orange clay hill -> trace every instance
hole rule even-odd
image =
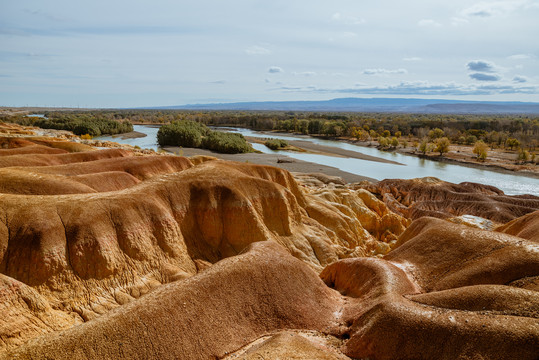
[[[406,183],[387,186],[383,182],[367,186],[308,184],[304,174],[300,183],[288,172],[274,167],[216,160],[210,157],[142,156],[140,152],[118,149],[100,150],[67,140],[34,137],[29,129],[0,124],[0,239],[0,359],[434,359],[536,359],[539,352],[539,250],[537,235],[537,198],[505,196],[496,189],[470,184],[434,184],[419,180],[407,187]],[[500,224],[493,232],[444,220],[459,215],[476,215]],[[491,206],[498,206],[503,214],[494,217]],[[475,199],[484,205],[473,207]]]

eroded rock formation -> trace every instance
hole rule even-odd
[[[394,179],[387,179],[375,184],[364,186],[364,188],[381,197],[391,210],[407,218],[416,219],[425,216],[429,216],[441,218],[447,218],[464,215],[471,215],[481,217],[502,224],[539,209],[539,198],[533,195],[513,196],[506,195],[500,190],[492,186],[474,183],[452,184],[435,178],[429,177],[408,180]]]
[[[40,333],[69,327],[95,318],[146,293],[162,284],[191,276],[210,264],[239,253],[251,243],[270,240],[282,245],[294,256],[320,272],[325,266],[341,258],[386,253],[407,222],[387,209],[384,204],[365,191],[332,192],[317,194],[303,191],[288,172],[273,167],[218,161],[208,157],[195,159],[196,166],[187,158],[172,156],[135,156],[126,150],[109,149],[86,152],[53,154],[11,154],[1,157],[0,186],[0,271],[5,277],[3,286],[11,313],[10,318],[1,319],[0,346],[10,347]],[[17,149],[40,147],[19,140]],[[13,317],[19,319],[17,326],[11,326]]]
[[[403,244],[384,258],[351,258],[337,261],[324,269],[320,276],[327,286],[318,278],[312,268],[291,256],[285,249],[273,242],[260,242],[249,245],[244,253],[221,261],[191,278],[161,286],[149,294],[85,324],[37,338],[5,354],[9,358],[58,359],[118,358],[185,358],[196,359],[219,358],[243,348],[226,359],[278,358],[287,354],[301,354],[329,359],[362,358],[385,359],[509,359],[535,359],[539,348],[539,295],[530,279],[539,275],[539,250],[536,244],[514,236],[480,230],[434,218],[423,218],[414,222],[398,240]],[[310,336],[300,335],[305,330],[316,331]]]
[[[362,358],[383,359],[536,359],[539,352],[539,262],[537,197],[508,197],[496,189],[475,184],[454,185],[430,179],[400,181],[391,179],[374,185],[348,186],[329,177],[301,175],[299,185],[290,173],[273,167],[221,161],[210,157],[140,156],[121,149],[85,151],[67,141],[39,138],[0,138],[0,305],[0,359],[85,359],[108,358],[156,359],[254,359],[307,358],[334,359]],[[490,219],[494,223],[509,222],[490,232],[473,228],[469,215]],[[445,218],[471,224],[462,226],[439,218]]]

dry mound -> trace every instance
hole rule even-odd
[[[363,188],[353,189],[326,178],[304,175],[300,186],[289,172],[274,167],[222,161],[207,157],[190,160],[174,156],[133,156],[132,152],[114,149],[62,154],[31,153],[37,147],[59,148],[45,140],[5,140],[6,146],[21,152],[0,157],[0,358],[73,359],[116,358],[153,359],[181,358],[274,359],[284,358],[463,359],[535,359],[539,351],[539,248],[536,241],[538,199],[531,196],[510,197],[494,188],[470,183],[454,185],[431,178],[402,181],[390,179],[370,187],[379,197]],[[408,219],[426,214],[473,224],[483,219],[460,215],[468,214],[498,222],[524,215],[492,232],[425,216],[411,223]],[[358,256],[387,254],[384,259]]]
[[[360,240],[367,244],[367,254],[373,255],[380,254],[386,254],[396,243],[397,238],[409,224],[408,220],[390,211],[386,205],[371,193],[363,189],[355,190],[344,188],[325,187],[309,191],[307,198],[309,202],[306,207],[309,216],[333,231],[340,238],[346,240],[350,245],[357,241],[357,234],[363,234]]]
[[[56,153],[77,152],[95,150],[91,146],[66,140],[62,138],[57,138],[30,136],[22,138],[20,137],[12,137],[6,136],[4,137],[0,137],[0,148],[4,150],[11,150],[9,151],[0,151],[0,156],[31,153],[48,153],[52,154]],[[1,132],[1,124],[0,122],[0,134]],[[20,149],[24,147],[29,149]]]
[[[24,167],[24,170],[35,173],[70,176],[85,175],[106,172],[113,172],[118,171],[127,173],[140,180],[148,179],[156,175],[172,173],[181,171],[193,166],[190,160],[184,157],[172,156],[159,156],[140,156],[117,157],[102,159],[93,161],[72,163],[63,165],[32,167]]]
[[[27,154],[6,156],[0,156],[0,168],[6,167],[23,166],[46,166],[91,161],[103,159],[132,156],[132,153],[128,151],[119,149],[105,149],[103,150],[99,150],[86,152],[59,154],[34,154],[28,157]]]
[[[382,198],[392,211],[411,219],[417,219],[423,216],[446,218],[464,215],[472,215],[484,218],[502,224],[539,209],[539,197],[530,195],[524,196],[507,196],[500,190],[492,186],[473,183],[452,184],[435,178],[421,178],[408,180],[392,179],[384,180],[376,184],[365,186],[366,189]]]
[[[46,146],[57,149],[65,150],[69,152],[81,152],[95,150],[92,146],[77,142],[69,141],[62,138],[55,138],[45,137],[27,137],[26,139],[30,140],[36,144]]]
[[[18,137],[0,136],[0,147],[2,150],[32,146],[36,145],[37,144],[25,138]],[[1,130],[3,124],[1,122],[0,124],[0,128]]]
[[[0,150],[0,156],[20,155],[27,154],[58,154],[67,153],[67,151],[61,149],[57,149],[46,146],[40,145],[33,145],[29,146],[4,149]]]
[[[221,161],[206,161],[195,167],[186,158],[167,156],[122,156],[113,158],[51,166],[11,167],[0,169],[0,200],[0,272],[16,281],[33,288],[50,307],[80,322],[98,317],[164,283],[193,275],[200,269],[227,257],[235,256],[253,242],[272,240],[282,245],[294,256],[318,270],[340,258],[387,251],[388,232],[380,230],[379,226],[391,228],[396,233],[401,232],[406,221],[388,210],[383,203],[365,191],[351,191],[343,196],[347,199],[330,202],[315,194],[304,194],[288,171],[272,167]],[[0,335],[6,338],[4,346],[10,346],[35,335],[37,330],[19,332],[15,337],[7,336],[12,330]],[[46,332],[59,327],[58,323],[49,324],[47,319],[34,325],[32,313],[26,317],[32,326]],[[15,309],[20,319],[33,310],[23,306]],[[65,321],[63,326],[70,327],[74,321]],[[130,155],[123,152],[108,155]]]
[[[387,255],[384,260],[371,258],[341,260],[327,267],[320,276],[326,283],[349,298],[343,313],[343,319],[349,326],[349,339],[342,348],[343,353],[354,358],[397,359],[431,359],[435,358],[456,359],[535,359],[539,351],[539,292],[527,287],[529,280],[539,276],[539,247],[534,243],[508,235],[480,230],[433,218],[422,218],[414,222],[399,238],[400,246]]]
[[[337,338],[313,332],[300,332],[284,331],[273,335],[262,338],[248,345],[239,351],[224,358],[223,360],[282,360],[280,359],[295,360],[313,359],[322,360],[348,360],[350,359],[335,348],[341,343]]]
[[[501,226],[495,229],[497,231],[513,235],[536,242],[539,242],[539,210],[534,212],[526,215],[516,219]]]
[[[267,242],[250,245],[244,254],[221,261],[205,271],[189,279],[162,286],[138,300],[112,311],[98,319],[62,332],[39,338],[17,349],[14,353],[6,354],[6,358],[59,359],[119,358],[140,359],[197,359],[220,358],[270,332],[283,329],[310,329],[331,333],[337,332],[337,324],[334,317],[340,303],[338,293],[326,287],[314,271],[300,261],[296,260],[277,244]]]
[[[135,185],[141,181],[159,175],[181,171],[193,166],[189,160],[185,158],[168,156],[158,156],[138,157],[130,156],[54,166],[18,167],[0,168],[0,193],[9,194],[45,195],[78,194],[113,191],[125,189]]]

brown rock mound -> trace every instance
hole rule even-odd
[[[513,220],[497,228],[496,227],[496,231],[502,232],[508,234],[513,235],[536,242],[539,242],[539,210],[534,212]]]
[[[239,351],[224,358],[223,360],[282,360],[280,359],[295,360],[313,359],[322,360],[348,360],[350,358],[342,354],[335,348],[341,342],[337,339],[329,336],[312,332],[299,332],[285,331],[258,340]]]
[[[345,354],[354,358],[397,359],[535,359],[539,351],[539,292],[526,288],[527,280],[539,276],[539,249],[535,244],[517,237],[475,229],[433,218],[422,218],[414,222],[399,238],[401,245],[386,256],[384,260],[370,258],[341,260],[327,267],[320,275],[324,281],[349,298],[343,312],[343,320],[350,325],[349,339],[342,348]]]
[[[146,293],[161,284],[193,275],[200,269],[223,258],[236,255],[253,242],[271,240],[283,245],[290,253],[318,270],[340,258],[366,254],[369,244],[377,244],[377,238],[362,228],[362,221],[370,227],[378,214],[373,212],[370,217],[360,216],[362,206],[370,212],[385,209],[382,216],[390,215],[384,204],[374,198],[363,201],[356,191],[340,204],[319,205],[329,217],[317,216],[316,207],[323,201],[313,195],[306,196],[288,172],[272,167],[220,161],[206,161],[195,167],[186,158],[161,156],[139,157],[117,152],[105,154],[118,157],[52,166],[12,167],[0,169],[0,187],[4,193],[0,195],[0,272],[5,275],[32,288],[53,308],[80,322],[95,318]],[[5,345],[15,344],[36,333],[21,331],[17,340],[6,336]],[[58,329],[44,321],[35,325],[43,331]],[[21,306],[18,316],[24,320],[26,308]],[[57,196],[23,195],[25,191],[32,194]],[[72,326],[73,322],[64,322],[65,327]]]
[[[54,154],[34,154],[28,157],[27,154],[6,156],[0,156],[0,168],[6,167],[23,166],[46,166],[91,161],[103,159],[132,156],[132,153],[128,151],[119,149],[106,149],[104,150],[100,150],[76,153]]]
[[[53,166],[21,167],[0,168],[0,193],[11,194],[55,195],[64,194],[77,194],[112,191],[128,188],[154,176],[181,171],[193,166],[187,158],[168,156],[155,156],[139,157],[129,156]]]
[[[61,149],[57,149],[46,146],[40,145],[33,145],[29,146],[4,149],[0,150],[0,156],[20,155],[27,154],[58,154],[67,153],[67,151]]]
[[[272,331],[286,329],[310,329],[331,333],[338,332],[334,314],[338,309],[340,302],[338,293],[326,287],[313,270],[291,256],[278,245],[270,242],[251,244],[244,254],[221,261],[205,271],[189,279],[165,285],[136,301],[119,308],[95,320],[69,330],[38,338],[10,353],[6,354],[4,358],[60,359],[119,358],[142,359],[198,359],[219,358],[243,346]]]
[[[425,216],[444,218],[459,216],[468,214],[484,218],[502,224],[539,209],[539,197],[530,195],[522,196],[507,196],[500,190],[492,186],[473,183],[452,184],[435,178],[422,178],[409,180],[391,179],[384,180],[378,183],[365,186],[366,189],[382,198],[391,210],[407,218],[416,219]]]

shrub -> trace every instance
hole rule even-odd
[[[379,146],[381,149],[385,149],[389,147],[390,143],[390,140],[386,137],[380,137],[378,140]]]
[[[278,150],[284,148],[288,146],[288,142],[286,140],[276,139],[270,139],[266,141],[265,141],[264,145],[273,150]]]
[[[93,137],[98,136],[102,134],[99,128],[96,124],[90,123],[82,123],[75,125],[71,131],[76,135],[83,135],[87,134]]]
[[[449,151],[449,147],[450,143],[449,139],[447,137],[443,137],[441,138],[437,138],[435,142],[435,151],[439,152],[441,157],[442,156],[444,152],[445,153]]]
[[[428,138],[424,137],[418,147],[418,150],[424,155],[429,151],[428,142]]]
[[[179,121],[166,125],[161,126],[157,134],[157,138],[159,146],[178,146],[198,148],[202,146],[202,137],[207,134],[210,130],[204,125],[194,121],[186,120],[184,121]]]
[[[242,134],[233,133],[229,133],[216,131],[212,131],[203,140],[203,148],[216,151],[222,153],[227,153],[231,154],[252,152],[252,151],[250,146],[245,139]]]
[[[488,145],[482,141],[481,140],[476,142],[474,147],[473,149],[473,153],[477,155],[477,159],[482,161],[486,159],[488,154]]]
[[[530,157],[529,151],[522,149],[521,148],[517,156],[517,160],[523,162],[529,161]]]

